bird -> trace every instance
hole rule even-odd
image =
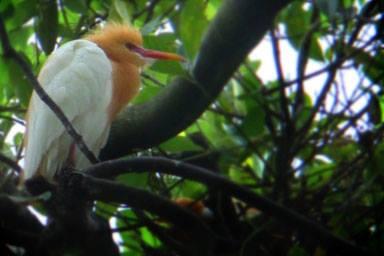
[[[115,23],[110,23],[87,34],[83,38],[70,41],[62,45],[50,55],[40,71],[37,79],[44,90],[63,112],[91,151],[97,156],[106,143],[109,133],[111,124],[118,114],[140,90],[140,73],[142,69],[149,61],[158,59],[162,60],[183,61],[183,57],[177,54],[152,50],[143,48],[143,39],[141,33],[131,25]],[[26,129],[24,141],[24,169],[20,179],[26,181],[34,177],[43,177],[47,182],[55,183],[56,174],[65,167],[70,167],[81,170],[91,164],[77,147],[75,142],[51,109],[33,91],[26,115]]]
[[[172,200],[174,203],[186,209],[191,211],[196,214],[196,215],[204,218],[205,219],[211,219],[213,216],[213,212],[206,206],[202,200],[197,200],[192,198],[186,197],[179,197]]]

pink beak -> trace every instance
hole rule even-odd
[[[181,61],[185,61],[185,60],[182,56],[172,53],[164,52],[148,49],[142,48],[144,47],[135,46],[131,46],[131,48],[130,49],[140,55],[145,58],[159,59],[162,60]]]

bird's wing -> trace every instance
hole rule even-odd
[[[112,91],[112,65],[103,51],[95,44],[86,40],[75,40],[63,45],[50,56],[40,73],[38,79],[45,91],[62,110],[78,132],[82,135],[86,144],[92,149],[98,146],[100,137],[105,137],[106,132],[109,128],[107,111],[110,103]],[[66,132],[64,127],[55,115],[37,95],[33,93],[28,110],[25,152],[24,179],[28,179],[35,175],[37,171],[51,181],[56,171],[60,169],[68,157],[70,146],[73,142]]]

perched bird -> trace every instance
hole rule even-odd
[[[109,132],[111,123],[119,112],[139,91],[141,69],[149,59],[157,59],[181,61],[182,57],[175,54],[149,50],[142,47],[142,37],[140,32],[128,25],[120,24],[110,24],[88,35],[83,39],[76,40],[66,43],[56,50],[48,59],[39,74],[38,80],[46,92],[61,109],[81,136],[91,151],[97,156],[106,142]],[[24,171],[21,179],[26,180],[35,176],[43,176],[48,182],[53,182],[56,173],[64,167],[69,166],[80,169],[90,164],[86,158],[76,146],[73,140],[68,134],[60,121],[44,102],[42,102],[37,94],[33,92],[29,105],[26,120],[27,127],[24,144],[25,150]]]
[[[173,202],[180,206],[185,208],[193,212],[197,215],[206,219],[209,219],[213,217],[213,212],[204,204],[202,200],[196,200],[191,198],[185,197],[181,197],[173,199]]]

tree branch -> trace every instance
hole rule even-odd
[[[189,253],[192,255],[197,255],[199,251],[201,255],[211,255],[207,253],[213,249],[212,247],[215,240],[215,235],[209,228],[200,218],[190,211],[175,204],[169,200],[144,190],[123,185],[116,182],[96,178],[87,175],[83,175],[82,185],[87,192],[88,198],[90,200],[97,200],[129,205],[129,207],[145,210],[155,214],[175,225],[179,228],[192,234],[190,242],[195,245],[187,248],[193,248],[197,251]]]
[[[42,232],[44,227],[30,211],[25,207],[13,201],[7,196],[1,195],[0,198],[0,217],[1,221],[0,226],[0,240],[8,243],[15,246],[21,246],[32,250],[36,249],[38,241],[38,237]]]
[[[223,190],[227,193],[232,195],[254,207],[274,217],[284,224],[301,231],[306,234],[316,238],[322,242],[323,246],[330,249],[334,252],[351,253],[362,252],[362,250],[351,243],[334,235],[319,224],[287,208],[281,206],[266,198],[259,196],[246,187],[240,186],[219,175],[216,174],[206,169],[179,161],[172,160],[160,157],[140,157],[136,158],[108,161],[94,165],[84,170],[85,173],[99,178],[112,178],[121,174],[132,172],[159,172],[178,176],[201,182],[209,186],[210,189],[214,189]],[[127,200],[132,198],[132,193]],[[122,198],[124,194],[120,190]]]
[[[178,78],[165,88],[155,97],[148,102],[127,108],[125,112],[121,114],[118,120],[113,123],[109,140],[101,155],[101,159],[110,159],[125,155],[135,148],[146,148],[160,143],[170,138],[187,127],[198,118],[217,96],[249,52],[261,39],[272,23],[279,10],[287,4],[289,0],[270,1],[264,0],[226,0],[219,10],[217,15],[207,30],[198,55],[194,64],[190,78]]]

